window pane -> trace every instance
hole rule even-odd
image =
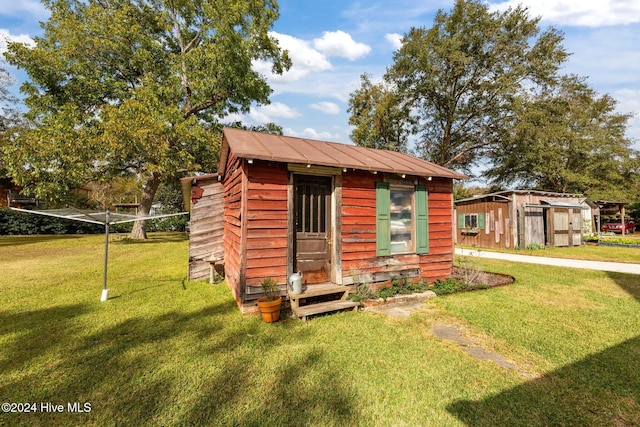
[[[299,195],[295,198],[296,210],[296,232],[303,232],[303,221],[304,217],[303,212],[303,205],[304,197],[302,196],[303,192],[303,185],[299,183],[296,187],[296,194]]]
[[[478,227],[478,223],[477,218],[478,220],[477,214],[466,214],[465,217],[465,228],[476,228]]]
[[[412,205],[413,189],[400,189],[391,187],[390,192],[390,225],[391,247],[391,253],[399,253],[410,252],[413,250],[412,237]]]

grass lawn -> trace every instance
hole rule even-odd
[[[449,426],[594,425],[640,426],[640,283],[636,276],[482,260],[484,268],[516,276],[516,285],[432,299],[409,320],[365,312],[345,312],[304,322],[289,320],[267,325],[256,316],[242,317],[226,286],[186,281],[187,241],[181,234],[163,234],[143,243],[113,242],[110,248],[109,282],[110,300],[101,304],[103,236],[0,236],[0,402],[35,403],[36,413],[0,413],[0,425],[165,425],[188,425]],[[456,344],[436,338],[429,330],[437,323],[456,324],[487,350],[497,352],[518,365],[521,371],[503,368],[490,361],[474,359]],[[70,413],[68,405],[76,404],[90,404],[90,412]],[[42,412],[44,404],[63,405],[63,413]]]

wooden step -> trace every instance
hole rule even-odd
[[[340,300],[334,300],[336,301],[331,301],[313,304],[297,307],[293,309],[294,313],[298,318],[302,318],[303,321],[306,321],[308,316],[347,309],[351,309],[355,311],[360,304],[354,301]]]
[[[289,294],[289,298],[298,299],[302,299],[312,297],[341,293],[341,292],[346,293],[355,291],[355,285],[337,285],[333,283],[321,283],[317,284],[305,285],[301,294],[297,294],[295,295]]]

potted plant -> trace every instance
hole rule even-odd
[[[276,281],[270,277],[266,277],[261,284],[264,296],[258,299],[257,304],[263,320],[268,323],[279,321],[282,298],[280,295],[280,290]]]

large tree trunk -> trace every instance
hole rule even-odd
[[[144,188],[138,211],[138,216],[144,217],[149,215],[155,196],[157,190],[161,182],[160,175],[156,173],[151,173],[148,178]],[[130,236],[131,239],[147,239],[146,229],[147,221],[145,220],[135,221]]]

